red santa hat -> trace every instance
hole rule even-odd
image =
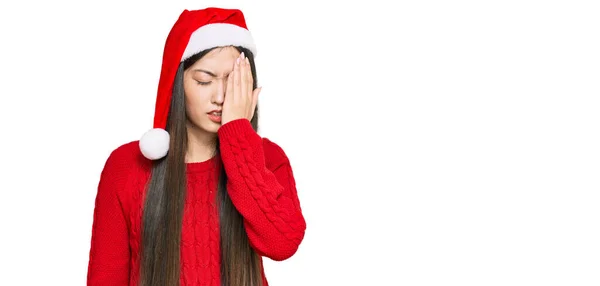
[[[211,48],[223,46],[241,46],[250,50],[255,57],[257,52],[252,36],[247,27],[243,13],[237,9],[225,9],[212,7],[200,10],[184,10],[172,28],[167,38],[165,45],[156,101],[153,128],[145,133],[139,141],[139,146],[142,153],[147,159],[156,160],[162,158],[168,153],[170,137],[165,129],[170,106],[174,80],[180,63],[191,56],[201,51]]]

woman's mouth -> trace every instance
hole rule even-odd
[[[222,113],[221,112],[217,112],[213,111],[213,112],[208,113],[208,116],[210,120],[216,123],[220,123],[221,121],[221,117]]]

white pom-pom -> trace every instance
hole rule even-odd
[[[167,131],[163,129],[159,128],[155,128],[148,131],[143,135],[139,141],[139,146],[142,154],[147,158],[151,160],[156,160],[166,156],[169,149],[169,145],[170,137]]]

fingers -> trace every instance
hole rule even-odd
[[[253,115],[256,104],[255,101],[255,96],[256,94],[254,88],[252,72],[250,62],[246,55],[242,52],[240,55],[239,73],[240,79],[240,86],[239,103],[245,107],[246,118],[251,119]]]
[[[242,62],[240,64],[240,77],[242,78],[241,82],[242,86],[242,95],[245,96],[250,97],[248,98],[251,102],[252,92],[254,88],[252,73],[252,72],[249,60],[242,51],[241,55],[242,59],[241,57]]]
[[[228,102],[232,99],[233,95],[234,87],[233,89],[234,81],[234,76],[235,72],[231,72],[228,76],[227,83],[226,91],[225,95],[224,102]],[[234,71],[235,69],[235,63],[234,65]]]
[[[242,52],[234,63],[233,71],[228,75],[227,88],[225,100],[226,104],[229,108],[224,108],[232,111],[236,114],[233,118],[243,117],[248,118],[250,121],[253,116],[257,103],[257,99],[260,89],[254,90],[253,76],[249,59],[245,57],[244,53]]]
[[[254,86],[252,78],[252,73],[250,63],[248,58],[246,57],[244,60],[246,69],[244,73],[246,90],[244,92],[244,96],[247,96],[247,101],[249,104],[247,113],[248,115],[249,120],[251,120],[253,116],[256,104],[255,103],[254,97],[255,93],[254,90]]]
[[[246,65],[246,59],[243,52],[241,52],[239,57],[237,61],[238,63],[238,69],[237,75],[239,78],[239,85],[238,92],[239,90],[238,96],[241,96],[237,99],[241,100],[238,102],[242,104],[242,103],[247,102],[243,97],[247,97],[248,91],[248,89],[246,79],[247,66]]]
[[[249,93],[254,89],[252,72],[250,63],[248,58],[246,56],[245,60],[246,64],[246,73],[245,71],[247,86],[248,84],[248,91]]]
[[[242,55],[236,59],[236,62],[234,66],[234,89],[233,96],[234,94],[234,99],[233,99],[236,104],[240,102],[241,87],[242,83],[241,81],[242,79],[240,75],[241,67],[241,57]]]

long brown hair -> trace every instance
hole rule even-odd
[[[140,286],[178,286],[180,279],[180,249],[184,204],[186,192],[186,174],[185,155],[187,150],[186,111],[183,84],[183,72],[213,49],[209,49],[196,54],[180,64],[174,83],[173,92],[166,128],[170,135],[170,148],[167,156],[154,162],[148,184],[142,219],[140,277]],[[234,286],[262,286],[262,275],[260,258],[250,245],[244,226],[242,217],[230,200],[226,189],[227,179],[223,164],[218,164],[219,177],[217,189],[217,203],[219,214],[221,253],[221,285]],[[252,52],[242,47],[236,47],[238,51],[243,52],[249,60],[254,80],[253,88],[257,87],[256,71]],[[258,104],[250,124],[254,130],[258,131]],[[215,156],[219,155],[219,140],[216,140]]]

